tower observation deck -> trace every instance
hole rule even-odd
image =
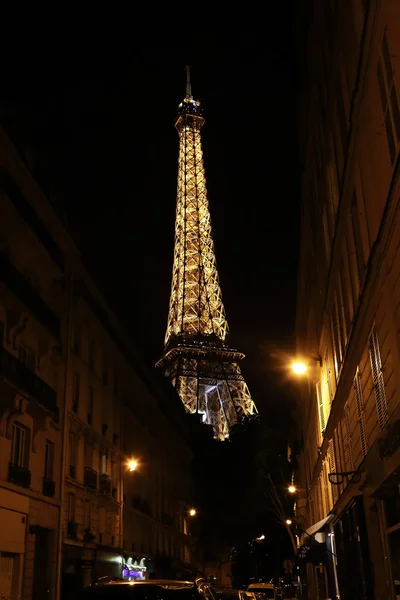
[[[173,273],[167,327],[164,344],[164,354],[157,364],[174,385],[187,411],[199,414],[204,422],[212,425],[215,438],[221,440],[228,438],[230,427],[258,413],[240,369],[239,362],[245,355],[225,345],[225,340],[228,332],[228,328],[218,275],[212,234],[201,141],[201,129],[205,121],[200,102],[194,100],[191,91],[189,67],[187,69],[186,95],[178,108],[175,124],[179,137],[179,154]]]

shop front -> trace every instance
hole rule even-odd
[[[122,562],[121,555],[117,552],[101,548],[91,548],[79,545],[68,544],[64,544],[63,557],[62,584],[62,596],[63,600],[75,599],[77,593],[89,586],[95,584],[103,579],[121,578]]]
[[[300,545],[297,552],[296,565],[295,573],[298,579],[296,583],[299,590],[299,598],[304,599],[323,600],[336,597],[336,592],[334,568],[334,552],[332,546],[332,537],[330,525],[332,515],[329,516],[311,526],[307,529],[302,531],[300,537]]]
[[[122,578],[125,580],[132,581],[136,580],[139,581],[147,579],[147,559],[143,557],[128,556],[124,556],[124,560],[122,568]]]
[[[368,600],[373,598],[373,585],[372,568],[369,551],[369,544],[365,517],[364,500],[362,494],[355,497],[335,521],[333,527],[334,545],[336,552],[337,576],[341,600],[354,600],[358,598]]]

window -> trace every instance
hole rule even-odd
[[[88,393],[88,410],[87,421],[89,425],[92,425],[93,421],[94,401],[94,391],[93,387],[89,386]]]
[[[104,384],[108,384],[108,360],[106,355],[103,355],[102,374],[103,385]]]
[[[334,445],[333,440],[330,440],[327,454],[329,473],[336,473],[336,463],[335,458]],[[333,503],[336,503],[338,499],[338,486],[328,483],[331,487],[331,491],[333,499]]]
[[[75,511],[76,499],[74,494],[69,492],[68,497],[67,511],[68,517],[68,521],[71,522],[75,521]]]
[[[114,372],[114,376],[113,389],[114,395],[118,395],[118,376],[116,372]]]
[[[54,450],[54,443],[49,440],[46,440],[45,453],[44,479],[51,481],[53,480]]]
[[[395,85],[392,64],[386,30],[383,37],[381,50],[382,56],[378,63],[377,72],[377,78],[387,140],[391,164],[393,164],[396,154],[396,149],[400,136],[400,110]]]
[[[86,529],[86,530],[90,529],[91,523],[91,503],[89,499],[85,499],[84,508],[84,529]]]
[[[365,429],[364,416],[364,410],[362,393],[361,378],[358,366],[357,368],[356,375],[353,383],[355,392],[356,406],[358,423],[359,429],[360,439],[362,454],[365,457],[367,453],[367,445]]]
[[[77,477],[76,476],[76,467],[77,445],[77,437],[74,433],[70,433],[69,438],[69,446],[70,468],[70,476],[73,478]]]
[[[85,467],[92,467],[93,459],[93,447],[89,441],[85,440],[85,445],[84,449],[85,455]]]
[[[107,474],[108,472],[108,457],[106,452],[103,452],[101,455],[101,473],[103,474]]]
[[[342,343],[341,330],[339,322],[339,318],[338,305],[337,299],[335,299],[332,310],[331,324],[333,344],[334,346],[334,361],[336,380],[337,381],[339,377],[340,368],[342,363],[342,353],[343,347]]]
[[[79,354],[81,349],[82,333],[82,328],[81,324],[76,322],[75,325],[74,329],[73,344],[73,348],[75,352]]]
[[[24,345],[20,344],[18,350],[18,357],[20,362],[26,367],[33,370],[34,366],[33,362],[33,357],[31,353]]]
[[[341,142],[341,147],[342,151],[343,161],[345,160],[347,146],[348,132],[348,123],[346,113],[345,105],[343,95],[343,89],[341,83],[339,82],[336,96],[337,102],[337,111],[340,130]]]
[[[351,430],[350,417],[350,410],[348,405],[346,403],[344,413],[344,435],[345,445],[347,452],[347,456],[350,472],[355,470],[354,466],[353,449]]]
[[[326,427],[325,410],[324,403],[322,386],[321,381],[316,384],[316,388],[318,407],[320,430],[321,435],[323,436]]]
[[[375,392],[376,404],[378,420],[381,431],[385,426],[388,418],[386,397],[384,383],[381,358],[378,338],[376,328],[374,327],[369,339],[369,350],[372,374]]]
[[[11,458],[11,462],[15,465],[22,468],[29,469],[30,436],[30,430],[24,426],[19,423],[15,423],[13,427],[12,447]]]
[[[356,257],[358,273],[358,278],[361,283],[363,277],[365,266],[365,262],[364,258],[362,237],[360,223],[356,192],[354,192],[350,211],[351,217],[351,224],[354,242]]]
[[[94,370],[95,358],[95,344],[93,339],[90,339],[88,349],[88,365],[90,370]]]
[[[75,373],[74,377],[73,388],[73,402],[72,409],[74,413],[78,413],[79,407],[80,384],[80,378],[79,374]]]

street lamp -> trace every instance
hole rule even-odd
[[[196,509],[192,508],[189,511],[189,516],[194,517],[195,517],[197,513]]]
[[[288,488],[288,492],[292,494],[296,493],[297,489],[294,485],[290,485]]]
[[[307,371],[308,367],[308,363],[302,360],[295,360],[291,365],[291,367],[294,373],[298,375],[302,375]],[[306,356],[307,359],[314,361],[319,363],[320,368],[322,368],[322,358],[319,356]]]
[[[131,459],[127,461],[127,467],[130,472],[136,471],[140,463],[135,459]]]
[[[289,526],[292,525],[292,520],[290,519],[286,519],[285,523]]]
[[[300,375],[304,374],[306,372],[307,368],[307,366],[302,362],[296,362],[292,363],[292,369],[295,374]]]

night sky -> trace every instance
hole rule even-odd
[[[48,196],[67,216],[69,226],[81,248],[87,266],[151,365],[161,356],[167,317],[172,268],[178,147],[178,136],[174,128],[175,111],[185,92],[185,63],[192,66],[192,95],[203,102],[206,120],[203,130],[203,146],[214,239],[224,302],[230,327],[229,344],[247,353],[242,367],[255,401],[261,409],[268,408],[272,419],[279,418],[285,406],[280,401],[282,375],[270,370],[273,360],[270,353],[290,352],[293,342],[299,226],[299,197],[296,110],[296,78],[290,22],[280,27],[288,6],[278,2],[267,30],[261,32],[196,32],[184,40],[171,36],[147,36],[146,42],[135,42],[124,35],[106,39],[100,33],[73,37],[68,43],[33,45],[19,61],[15,56],[3,76],[2,121],[23,145],[34,149],[35,169]]]

